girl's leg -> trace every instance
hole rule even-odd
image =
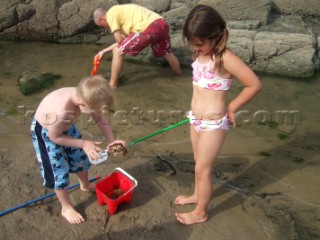
[[[197,179],[195,175],[195,180],[194,191],[192,195],[183,195],[176,197],[175,202],[175,204],[183,205],[197,203],[197,188],[198,190],[197,183]],[[194,128],[191,124],[190,127],[190,133],[192,145],[193,153],[194,153],[194,157],[195,163],[197,160],[197,155],[196,151],[198,142],[198,138],[199,134]]]
[[[196,153],[197,159],[195,169],[196,182],[197,190],[197,203],[196,207],[193,211],[186,213],[176,213],[177,220],[184,224],[191,224],[203,222],[207,221],[207,208],[209,204],[213,191],[212,186],[212,170],[216,159],[225,139],[227,131],[222,130],[216,130],[210,131],[201,132],[198,138]]]
[[[65,188],[60,190],[56,189],[55,188],[55,192],[59,201],[60,201],[62,208],[61,212],[63,217],[70,223],[73,224],[78,224],[84,221],[85,221],[85,219],[80,213],[76,211],[72,205],[68,194],[68,190]]]
[[[95,189],[93,185],[91,185],[88,179],[88,171],[84,171],[80,172],[77,172],[78,179],[80,184],[80,189],[83,191],[95,191]]]

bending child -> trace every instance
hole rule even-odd
[[[69,184],[69,173],[76,173],[80,184],[80,190],[85,191],[95,190],[93,186],[88,182],[88,171],[90,167],[89,157],[96,160],[98,153],[102,150],[99,146],[100,142],[95,142],[88,140],[81,139],[80,133],[76,127],[75,123],[81,113],[90,114],[93,118],[110,144],[106,147],[108,149],[115,144],[127,145],[124,141],[120,140],[115,141],[115,137],[109,123],[103,113],[105,109],[112,106],[113,100],[108,82],[101,76],[97,75],[83,78],[76,87],[67,87],[56,90],[48,94],[40,103],[36,111],[31,127],[32,140],[40,166],[42,176],[46,187],[54,189],[57,197],[61,204],[62,208],[61,212],[63,217],[71,224],[79,224],[85,220],[83,216],[75,210],[71,203],[68,193],[67,187]]]
[[[193,211],[185,213],[176,213],[176,217],[178,221],[184,224],[193,224],[207,221],[207,209],[213,192],[212,177],[212,173],[215,162],[224,142],[229,126],[229,121],[235,128],[236,124],[235,118],[237,110],[254,97],[261,90],[261,84],[258,78],[250,68],[238,57],[231,52],[226,46],[228,38],[228,31],[226,27],[226,23],[216,10],[208,6],[203,5],[199,5],[191,10],[186,19],[183,30],[183,37],[185,42],[190,45],[193,51],[195,60],[192,64],[193,72],[193,94],[191,102],[191,111],[187,112],[187,116],[190,120],[190,131],[195,163],[195,185],[193,194],[189,196],[178,196],[175,200],[175,204],[196,204]],[[240,81],[244,87],[240,94],[226,106],[226,98],[227,92],[231,86],[232,78],[233,77]]]
[[[105,53],[112,51],[113,55],[111,70],[110,86],[113,88],[117,87],[119,76],[123,66],[125,54],[136,56],[144,49],[149,46],[150,46],[155,57],[164,57],[167,61],[172,69],[177,75],[181,75],[181,70],[179,61],[172,52],[169,31],[169,25],[163,18],[163,17],[148,9],[135,4],[124,4],[112,6],[108,11],[101,8],[99,8],[94,11],[93,18],[96,25],[111,30],[116,42],[110,46],[102,50],[96,55],[100,61]]]

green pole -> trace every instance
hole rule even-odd
[[[130,146],[147,139],[152,137],[156,135],[169,130],[177,127],[187,122],[189,122],[189,118],[185,119],[184,120],[177,123],[164,128],[148,135],[131,142],[128,143],[127,146]]]

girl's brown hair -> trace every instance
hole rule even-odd
[[[229,35],[228,29],[226,27],[226,22],[216,10],[209,6],[203,5],[198,5],[191,10],[186,19],[183,29],[183,38],[185,45],[189,45],[191,41],[195,38],[204,39],[208,39],[212,41],[211,57],[215,56],[215,64],[213,70],[220,69],[223,63],[222,57],[227,47],[226,47]],[[197,57],[197,53],[195,53],[193,57]]]
[[[107,109],[106,108],[110,109],[112,107],[113,103],[112,91],[107,81],[103,76],[99,75],[93,75],[95,76],[90,76],[82,78],[76,88],[76,92],[78,97],[91,109],[97,112],[102,112]]]

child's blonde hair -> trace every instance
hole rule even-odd
[[[90,76],[82,78],[76,88],[76,92],[78,97],[92,110],[96,112],[102,112],[106,110],[106,108],[110,109],[112,107],[113,103],[112,91],[107,81],[103,76],[99,75],[93,75],[95,76]]]
[[[215,64],[213,70],[218,69],[223,65],[223,61],[222,57],[224,53],[227,48],[227,43],[229,35],[228,29],[226,27],[226,22],[216,10],[209,6],[203,5],[198,5],[191,10],[186,19],[183,29],[183,39],[186,46],[187,44],[195,38],[204,39],[209,39],[213,44],[211,51],[211,55],[215,57]],[[197,57],[197,53],[195,53],[194,57]]]

